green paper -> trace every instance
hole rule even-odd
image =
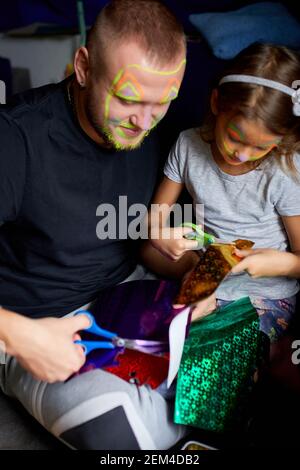
[[[259,317],[248,296],[218,309],[213,313],[192,324],[186,341],[178,374],[175,407],[175,423],[195,426],[204,429],[219,432],[236,429],[240,424],[243,414],[243,410],[249,399],[253,384],[253,375],[262,358],[265,345],[263,335],[259,330]]]

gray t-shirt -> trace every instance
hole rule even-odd
[[[190,129],[181,133],[175,145],[171,151],[164,170],[165,175],[174,182],[184,183],[192,198],[194,204],[204,204],[204,213],[205,231],[223,239],[230,241],[239,238],[249,239],[255,242],[255,248],[271,248],[287,252],[289,246],[287,235],[280,216],[291,216],[300,215],[300,184],[282,170],[276,161],[272,158],[264,160],[256,169],[245,174],[236,176],[229,175],[221,170],[216,163],[212,155],[210,145],[202,140],[197,129]],[[229,275],[221,284],[216,292],[217,299],[232,300],[248,295],[253,299],[260,297],[272,299],[286,298],[295,294],[299,289],[298,282],[294,279],[283,277],[267,277],[254,279],[245,272],[234,275]],[[294,160],[298,170],[300,167],[300,155],[296,155]]]

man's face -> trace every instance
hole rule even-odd
[[[130,44],[118,46],[114,51],[111,47],[106,60],[106,70],[99,80],[93,80],[87,96],[86,111],[90,123],[98,134],[117,149],[133,149],[139,146],[145,137],[165,115],[172,101],[177,97],[184,73],[185,65],[185,58],[184,54],[171,63],[164,66],[153,66],[141,48],[135,42]]]

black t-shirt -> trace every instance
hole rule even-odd
[[[95,298],[100,291],[119,282],[128,276],[134,267],[137,241],[121,238],[100,240],[95,230],[102,217],[96,214],[99,204],[109,204],[115,207],[118,221],[119,196],[127,196],[127,206],[137,203],[149,205],[157,180],[161,154],[157,130],[153,131],[145,140],[139,149],[128,151],[107,150],[98,145],[83,132],[74,115],[66,95],[66,81],[56,85],[50,85],[28,91],[16,97],[13,104],[0,107],[0,222],[0,294],[0,304],[6,308],[31,317],[61,316]]]

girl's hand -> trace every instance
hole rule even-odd
[[[216,298],[214,293],[208,297],[194,304],[194,308],[193,306],[191,321],[194,321],[198,319],[208,315],[214,311],[217,307]]]
[[[234,274],[239,273],[246,270],[250,276],[254,278],[269,276],[288,276],[293,270],[295,266],[295,263],[299,263],[299,258],[291,252],[282,252],[278,250],[264,248],[262,249],[241,250],[235,249],[235,254],[243,259],[230,271]]]
[[[194,240],[189,240],[184,238],[184,235],[191,232],[191,229],[188,227],[178,227],[172,228],[167,227],[158,229],[158,233],[156,237],[155,237],[150,240],[153,247],[155,248],[162,254],[168,258],[173,261],[178,261],[184,254],[186,252],[190,250],[196,250],[198,247],[198,242]]]
[[[191,321],[194,321],[198,319],[208,315],[214,311],[217,307],[216,298],[214,293],[209,296],[208,297],[193,304],[192,309],[192,314]],[[193,269],[185,273],[185,274],[182,279],[183,283],[193,270]],[[181,304],[175,304],[174,303],[173,308],[181,308],[185,306]]]
[[[208,297],[200,301],[193,304],[191,321],[194,321],[198,319],[206,316],[213,312],[217,307],[216,298],[214,293]],[[181,308],[185,305],[176,304],[172,306],[175,308]]]

